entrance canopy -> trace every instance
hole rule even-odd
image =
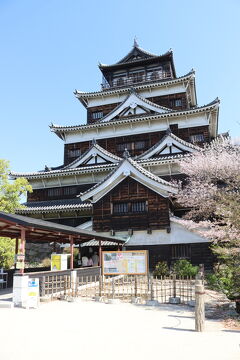
[[[25,240],[33,242],[57,242],[70,243],[72,238],[75,243],[83,243],[93,239],[98,240],[110,241],[119,244],[125,243],[125,241],[121,239],[111,236],[104,236],[97,233],[93,231],[85,230],[81,229],[54,223],[48,221],[42,220],[20,215],[11,214],[3,212],[0,212],[0,237],[21,238],[21,232],[23,228],[25,231]]]
[[[70,243],[70,269],[73,270],[73,253],[74,243],[81,244],[93,239],[98,240],[99,244],[99,252],[100,266],[101,264],[101,249],[102,241],[110,242],[119,245],[124,243],[125,241],[112,236],[104,236],[92,231],[76,228],[29,217],[1,212],[0,213],[0,237],[4,237],[15,238],[16,240],[15,254],[18,254],[18,258],[20,258],[20,265],[17,266],[20,270],[20,274],[24,274],[25,252],[25,245],[26,241],[35,242],[55,242]],[[18,244],[20,238],[20,249],[18,249]]]

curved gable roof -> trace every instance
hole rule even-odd
[[[116,163],[122,160],[121,158],[113,154],[106,150],[96,143],[94,139],[92,146],[85,152],[71,163],[65,166],[62,170],[70,169],[79,167],[80,165],[87,164],[93,164],[90,159],[96,159],[96,165],[103,164],[108,162],[112,163]],[[100,159],[99,161],[97,160]]]
[[[170,193],[177,193],[177,186],[175,186],[155,175],[145,169],[132,159],[130,158],[124,158],[119,164],[105,179],[86,191],[79,195],[82,201],[89,199],[94,203],[98,201],[110,191],[114,188],[126,178],[130,177],[164,197],[168,197]]]
[[[192,152],[199,151],[202,149],[201,148],[182,139],[171,133],[170,129],[169,129],[164,137],[158,142],[149,149],[140,155],[136,157],[136,160],[142,160],[149,159],[154,156],[159,155],[165,155],[173,153]],[[167,149],[169,150],[164,150]]]
[[[144,98],[138,94],[136,92],[133,88],[131,91],[124,101],[118,105],[118,106],[105,116],[101,119],[100,118],[99,122],[104,122],[112,120],[114,118],[120,114],[126,109],[130,108],[134,109],[138,106],[142,107],[146,110],[145,113],[153,111],[155,113],[161,113],[170,112],[173,110],[156,104]]]
[[[110,65],[100,63],[99,65],[100,71],[109,70],[116,68],[129,64],[129,63],[134,64],[136,63],[136,65],[141,62],[146,61],[157,60],[164,61],[169,60],[170,62],[171,60],[174,77],[176,77],[176,73],[173,60],[173,53],[171,49],[165,53],[161,55],[159,55],[153,54],[141,48],[140,48],[135,42],[133,47],[122,59],[115,63]]]

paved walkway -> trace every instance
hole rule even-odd
[[[171,305],[163,305],[156,307],[148,307],[140,305],[124,304],[107,304],[89,301],[79,300],[72,303],[58,301],[45,304],[41,304],[40,308],[28,310],[16,308],[10,309],[0,309],[1,321],[0,337],[1,341],[0,360],[19,360],[78,359],[131,360],[161,359],[164,355],[168,360],[206,359],[217,360],[240,360],[240,331],[234,331],[223,329],[221,322],[206,320],[206,333],[194,333],[194,314],[188,307]]]

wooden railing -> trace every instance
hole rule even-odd
[[[138,75],[126,77],[122,77],[109,82],[106,80],[101,84],[102,90],[118,87],[126,86],[139,83],[150,82],[166,79],[172,78],[172,76],[171,72],[167,71],[162,71],[164,72],[158,72],[155,74]]]
[[[51,271],[37,272],[27,273],[30,278],[39,278],[40,297],[48,296],[54,298],[52,297],[57,297],[62,294],[67,295],[72,288],[72,270],[63,270],[61,271]],[[87,280],[94,277],[99,278],[100,272],[100,268],[98,265],[93,267],[79,268],[73,269],[76,273],[76,277],[81,277],[85,281],[89,281]]]

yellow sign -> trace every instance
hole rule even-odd
[[[51,270],[61,270],[61,255],[52,255],[51,260]]]

